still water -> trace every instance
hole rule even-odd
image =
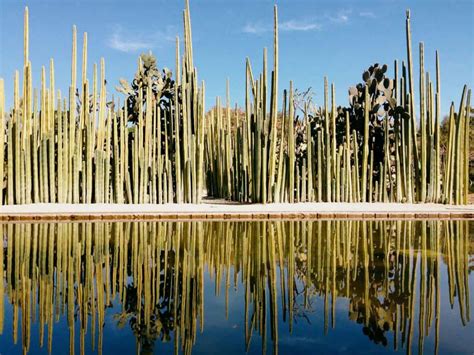
[[[195,353],[231,354],[250,353],[310,354],[315,353],[474,353],[474,328],[471,320],[473,299],[474,259],[474,221],[279,221],[275,222],[139,222],[0,224],[3,246],[0,251],[0,354],[40,353],[68,354]]]

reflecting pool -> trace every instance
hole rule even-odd
[[[0,224],[3,246],[0,251],[0,354],[36,353],[73,354],[187,353],[202,354],[278,353],[282,354],[343,353],[474,353],[474,328],[471,321],[473,297],[470,287],[474,278],[474,221],[326,221],[208,222],[135,222]]]

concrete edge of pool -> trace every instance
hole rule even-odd
[[[242,204],[219,200],[207,200],[201,204],[140,204],[136,205],[118,204],[36,204],[0,206],[0,221],[4,222],[13,221],[58,221],[105,220],[109,221],[132,220],[259,220],[284,219],[474,219],[474,205],[464,205],[460,206],[437,204],[374,203],[300,203],[290,204],[286,203],[262,204]]]

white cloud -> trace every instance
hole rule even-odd
[[[361,11],[363,12],[359,12],[359,16],[369,18],[376,18],[375,14],[373,12],[369,11]]]
[[[143,40],[126,38],[117,33],[113,33],[111,37],[109,38],[108,42],[108,46],[113,49],[124,52],[134,52],[139,50],[148,49],[152,48],[152,44]]]
[[[172,27],[167,27],[165,32],[160,31],[156,31],[152,33],[134,33],[125,30],[120,26],[115,26],[112,33],[107,40],[107,45],[111,48],[123,52],[134,52],[142,50],[149,50],[153,48],[160,47],[169,42],[174,41],[174,35],[172,35],[173,29]]]
[[[342,9],[334,13],[330,13],[311,19],[292,19],[279,23],[279,28],[282,32],[305,31],[317,31],[330,26],[340,24],[345,24],[350,22],[350,16],[352,13],[352,9]],[[248,23],[242,28],[242,32],[250,34],[261,34],[273,31],[273,25],[257,22],[259,23]],[[365,17],[376,17],[372,12],[360,12],[358,16]]]
[[[279,30],[284,32],[299,31],[307,31],[320,30],[322,26],[318,23],[293,19],[279,23]],[[250,34],[260,34],[273,31],[273,26],[266,26],[260,23],[248,23],[242,28],[242,32]]]
[[[257,23],[251,24],[252,23],[248,23],[243,27],[242,32],[252,34],[260,34],[269,31],[269,28],[264,26],[261,24]]]
[[[320,30],[322,26],[318,23],[314,22],[306,22],[302,21],[290,20],[279,24],[279,29],[283,31],[303,31]]]
[[[342,10],[340,11],[334,15],[329,15],[328,17],[331,22],[336,23],[343,24],[349,22],[349,16],[351,13],[351,11],[349,10]]]

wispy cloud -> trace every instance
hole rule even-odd
[[[152,43],[137,38],[131,39],[133,38],[127,38],[120,33],[114,32],[110,37],[107,43],[110,48],[123,52],[134,52],[140,50],[149,49],[152,47]]]
[[[332,15],[328,15],[328,19],[332,22],[334,23],[343,24],[349,22],[349,15],[350,15],[352,11],[350,10],[341,10],[336,13],[337,14]]]
[[[107,45],[111,48],[119,51],[129,53],[144,50],[149,50],[153,48],[161,47],[165,44],[174,41],[174,37],[173,32],[176,33],[173,27],[167,27],[165,31],[155,31],[151,33],[135,33],[125,30],[122,26],[118,25],[114,27],[112,32],[107,41]]]
[[[269,28],[266,26],[261,25],[263,24],[257,23],[248,23],[242,28],[242,32],[252,34],[261,34],[265,32],[269,31]]]
[[[302,21],[290,20],[279,24],[279,29],[282,31],[305,31],[320,30],[322,26],[318,23],[314,22],[306,22]]]
[[[341,9],[341,10],[310,19],[290,19],[279,23],[279,29],[283,32],[289,32],[298,31],[302,32],[309,31],[318,31],[324,28],[339,24],[345,24],[350,22],[350,16],[352,13],[352,9]],[[242,32],[250,34],[254,34],[258,35],[273,31],[273,26],[269,23],[256,22],[254,23],[248,23],[242,28]],[[365,17],[374,16],[374,13],[362,12],[358,14]]]
[[[359,12],[359,14],[360,17],[372,18],[376,18],[376,16],[373,12],[369,11],[363,11]]]
[[[279,30],[284,32],[301,31],[312,31],[321,29],[321,24],[316,22],[292,19],[279,23]],[[248,23],[242,28],[242,32],[250,34],[261,34],[273,31],[273,26],[265,25],[261,23]]]

